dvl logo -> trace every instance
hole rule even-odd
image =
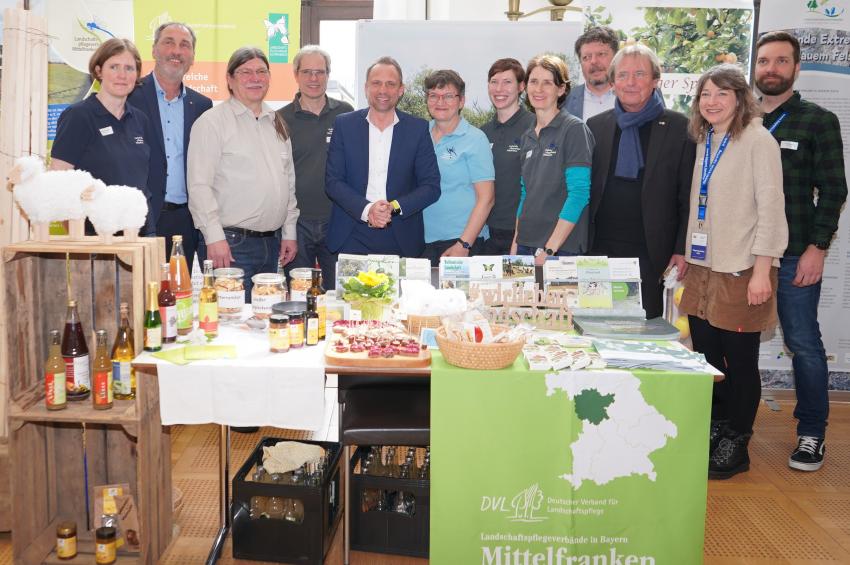
[[[535,483],[517,494],[508,502],[507,497],[499,496],[482,496],[480,512],[496,512],[510,514],[506,519],[513,522],[536,523],[549,518],[536,515],[543,503],[544,495],[538,484]]]

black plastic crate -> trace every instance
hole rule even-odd
[[[429,553],[430,484],[428,480],[394,478],[382,476],[355,474],[354,470],[365,457],[369,450],[369,446],[360,446],[349,463],[352,481],[349,504],[351,519],[351,549],[371,552],[404,555],[419,557],[428,557]],[[386,510],[378,510],[364,511],[363,495],[368,488],[390,493]],[[393,494],[399,492],[409,493],[414,497],[415,510],[412,516],[391,510],[395,500]]]
[[[334,533],[342,515],[340,503],[342,496],[340,478],[340,447],[339,443],[307,441],[302,442],[321,446],[330,453],[329,462],[320,486],[292,485],[268,483],[258,483],[248,480],[255,465],[262,463],[263,446],[271,446],[284,439],[265,437],[238,471],[233,481],[232,524],[233,556],[235,558],[298,564],[321,565],[330,547]],[[269,497],[274,496],[301,500],[304,508],[304,521],[299,524],[280,519],[250,519],[250,503],[253,496]]]

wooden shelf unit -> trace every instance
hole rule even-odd
[[[12,473],[13,559],[16,564],[55,563],[55,536],[58,520],[75,520],[81,542],[80,556],[72,562],[94,562],[86,541],[91,537],[94,485],[128,483],[138,510],[141,553],[123,553],[117,563],[155,564],[172,539],[170,432],[162,428],[159,413],[159,394],[157,380],[138,378],[135,400],[116,400],[111,410],[93,410],[91,399],[68,403],[66,410],[48,411],[44,404],[43,366],[47,354],[49,329],[63,329],[68,299],[75,298],[90,350],[94,354],[94,331],[105,328],[111,345],[119,324],[119,302],[129,302],[136,351],[141,351],[145,283],[159,280],[159,266],[165,261],[163,238],[141,238],[134,243],[120,240],[106,246],[94,237],[75,242],[62,237],[48,242],[23,242],[2,248],[3,285],[0,290],[6,308],[0,319],[0,345],[8,386],[10,435],[9,448]],[[66,273],[70,273],[71,297],[67,292]]]

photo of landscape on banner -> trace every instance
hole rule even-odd
[[[706,505],[708,434],[713,376],[705,374],[610,370],[545,372],[526,370],[522,357],[510,369],[488,372],[454,368],[438,358],[432,367],[431,434],[432,474],[430,559],[433,564],[478,563],[485,565],[546,565],[697,564],[702,562]]]

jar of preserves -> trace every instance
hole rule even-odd
[[[292,311],[287,313],[289,317],[290,341],[290,348],[299,348],[304,345],[305,337],[305,326],[304,311]]]
[[[65,521],[59,523],[57,527],[56,538],[56,556],[61,560],[66,560],[73,559],[77,554],[77,534],[76,523],[71,521]]]
[[[309,268],[295,268],[290,273],[290,295],[292,301],[306,301],[306,296],[312,285],[312,277],[313,269]]]
[[[109,565],[116,562],[117,557],[116,550],[116,529],[113,527],[101,527],[96,529],[96,541],[95,556],[97,565]]]
[[[214,269],[213,274],[215,280],[214,285],[217,295],[219,316],[225,318],[237,318],[240,316],[245,303],[244,270],[240,268],[230,267]]]
[[[282,314],[273,314],[270,316],[269,333],[270,351],[276,353],[289,351],[290,347],[290,330],[289,317]]]
[[[285,300],[286,294],[284,283],[284,275],[276,273],[258,273],[252,277],[253,286],[251,296],[253,315],[259,318],[268,318],[272,313],[272,306]]]

